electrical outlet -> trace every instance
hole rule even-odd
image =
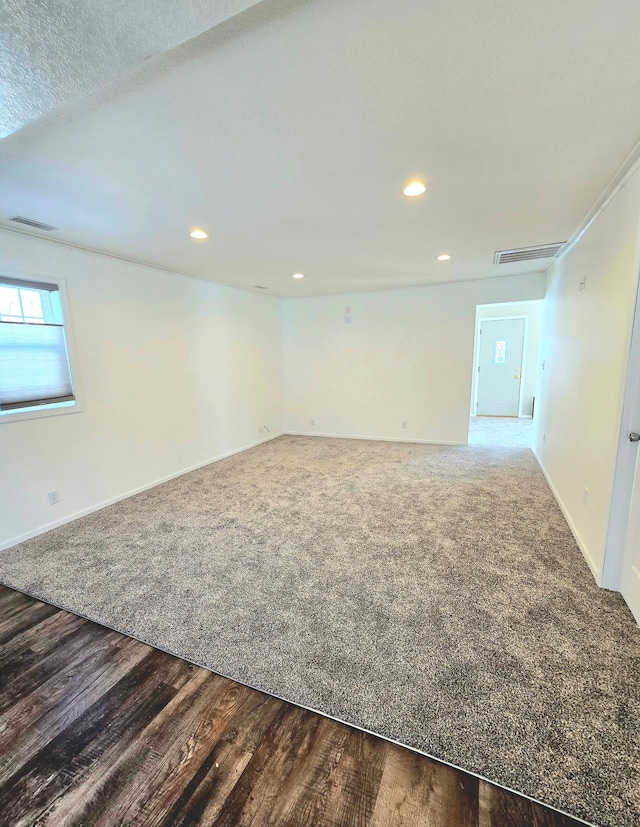
[[[584,275],[580,278],[578,290],[579,293],[583,293],[585,291],[586,287],[586,275]]]
[[[315,425],[315,420],[316,419],[312,418],[310,420],[310,425],[313,426]]]
[[[49,491],[47,495],[49,504],[52,505],[59,503],[60,499],[59,491],[57,489]]]
[[[402,429],[405,430],[407,429],[407,422],[405,421],[404,420],[401,424]]]
[[[586,507],[588,505],[589,491],[590,490],[586,487],[584,488],[583,497],[583,503]]]

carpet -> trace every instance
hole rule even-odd
[[[286,436],[178,478],[0,553],[0,581],[112,627],[242,682],[396,740],[601,826],[630,827],[640,822],[640,631],[620,596],[597,588],[531,451],[517,448],[459,447]]]
[[[483,417],[470,417],[468,441],[469,445],[487,447],[509,447],[528,448],[532,445],[533,433],[533,418],[501,418]]]

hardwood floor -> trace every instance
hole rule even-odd
[[[0,825],[176,825],[328,827],[567,827],[581,823],[413,752],[243,686],[81,618],[0,586]]]

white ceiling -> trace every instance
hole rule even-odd
[[[635,0],[534,0],[528,4],[504,0],[264,0],[260,4],[168,53],[151,59],[75,103],[59,107],[0,142],[0,223],[18,213],[57,226],[53,237],[238,286],[266,285],[275,296],[312,295],[532,272],[549,262],[493,266],[493,251],[568,239],[640,136],[640,4]],[[414,202],[401,196],[402,184],[416,176],[429,182],[429,194]],[[193,242],[187,232],[196,224],[211,232],[208,242]],[[27,75],[40,72],[39,53],[14,57],[29,64]],[[115,5],[121,31],[127,30],[130,3]],[[164,32],[179,5],[166,3]],[[455,256],[445,264],[434,261],[441,251]],[[307,275],[301,282],[290,278],[298,269]]]
[[[0,76],[2,80],[0,106],[0,138],[10,134],[51,110],[74,101],[103,84],[112,80],[152,56],[166,51],[219,24],[261,0],[147,0],[133,4],[124,0],[30,0],[1,1],[0,6]]]

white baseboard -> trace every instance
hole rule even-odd
[[[361,435],[330,433],[307,432],[286,430],[284,435],[347,439],[351,439],[373,441],[377,441],[409,443],[428,444],[452,446],[466,446],[467,442],[459,442],[445,441],[390,437],[381,437]]]
[[[282,431],[236,449],[226,452],[215,457],[196,464],[131,490],[125,493],[73,513],[55,521],[50,522],[4,542],[0,543],[0,551],[7,549],[24,541],[40,535],[55,528],[75,520],[125,499],[174,479],[185,474],[255,447],[283,435]]]
[[[534,447],[531,450],[538,463],[541,470],[557,502],[582,554],[585,559],[598,586],[602,587],[601,573],[595,563],[589,551],[587,546],[577,529],[567,509],[559,495],[542,461]]]

